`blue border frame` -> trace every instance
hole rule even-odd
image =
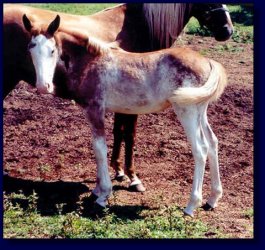
[[[262,19],[265,15],[262,1],[254,0],[250,1],[226,1],[222,3],[253,3],[254,5],[254,63],[254,150],[254,160],[255,212],[254,221],[255,235],[254,239],[228,239],[182,240],[88,240],[21,240],[17,239],[11,240],[3,240],[3,227],[1,227],[2,236],[0,242],[1,249],[25,249],[29,250],[38,248],[40,250],[50,248],[67,248],[71,249],[76,247],[103,248],[107,249],[111,248],[119,249],[123,248],[127,250],[134,249],[138,249],[150,247],[161,248],[168,247],[179,248],[183,247],[196,249],[207,248],[218,250],[219,249],[225,250],[239,248],[242,250],[247,249],[264,249],[265,245],[265,236],[263,227],[264,223],[263,194],[264,189],[262,186],[263,182],[265,164],[262,161],[263,151],[263,143],[265,139],[263,127],[265,129],[264,118],[264,99],[263,95],[264,91],[265,83],[263,74],[265,69],[265,64],[263,61],[265,57],[264,52],[264,48],[265,44],[264,37],[265,30],[262,24]],[[108,2],[119,3],[118,1],[76,1],[82,3],[104,3]],[[17,2],[30,3],[36,1],[1,1],[1,3],[13,3]],[[49,1],[45,0],[36,2],[46,2],[50,3],[54,2],[59,3],[69,2],[67,1]],[[221,2],[219,1],[208,1],[203,0],[199,1],[180,1],[183,2]],[[2,56],[1,59],[1,82],[3,77],[2,66]],[[1,118],[1,131],[3,137],[3,121]],[[3,224],[2,212],[1,214],[1,223]],[[3,149],[1,155],[3,160]],[[2,93],[2,83],[1,85],[1,95]],[[3,105],[1,111],[3,115]],[[146,2],[155,2],[153,1],[143,1]],[[177,2],[175,1],[165,1],[168,2]],[[1,188],[2,186],[2,177],[1,179]],[[1,35],[2,33],[2,25],[1,27]],[[3,15],[3,10],[0,14]],[[1,45],[2,47],[2,38]],[[2,199],[2,191],[1,196]]]

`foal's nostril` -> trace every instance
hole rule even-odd
[[[51,83],[47,83],[46,87],[48,92],[51,93],[53,93],[54,89],[54,85]]]

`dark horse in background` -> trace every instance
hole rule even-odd
[[[61,13],[63,25],[74,31],[85,31],[87,34],[105,42],[112,43],[112,47],[118,47],[131,52],[146,52],[171,47],[176,40],[191,17],[193,16],[198,19],[200,25],[205,26],[211,31],[217,41],[224,41],[230,38],[233,32],[233,27],[228,10],[225,5],[219,4],[191,4],[185,3],[163,4],[144,4],[122,4],[115,7],[104,10],[93,15],[85,16],[80,16]],[[33,85],[35,84],[36,78],[34,68],[27,47],[30,40],[30,36],[23,26],[22,19],[23,14],[26,14],[29,19],[33,24],[37,22],[41,26],[47,26],[56,13],[51,11],[13,4],[4,4],[3,32],[4,76],[3,90],[4,98],[11,91],[21,79]],[[116,179],[123,180],[126,173],[130,180],[130,189],[136,191],[144,191],[145,189],[141,181],[136,174],[133,162],[133,149],[135,138],[137,119],[137,115],[128,115],[115,113],[115,117],[113,133],[114,133],[114,145],[110,164],[116,171]],[[67,68],[69,59],[66,55],[63,59],[65,65],[57,65],[54,77],[54,82],[58,87],[60,82],[64,83],[67,79]],[[125,143],[125,174],[120,159],[120,151],[123,139]]]

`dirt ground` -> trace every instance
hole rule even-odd
[[[74,102],[37,94],[35,89],[21,81],[4,101],[4,132],[3,136],[4,146],[4,169],[10,174],[5,177],[4,187],[5,191],[29,190],[36,189],[41,200],[40,209],[43,214],[48,214],[53,210],[52,206],[57,202],[65,202],[70,210],[76,209],[80,197],[87,195],[95,185],[96,168],[91,143],[91,136],[89,126],[81,110]],[[202,210],[196,213],[196,217],[211,227],[223,232],[225,237],[234,238],[253,238],[253,218],[246,213],[253,207],[253,54],[253,44],[241,44],[230,41],[225,43],[218,43],[212,38],[200,38],[186,35],[179,43],[190,47],[222,63],[227,69],[229,84],[219,101],[210,105],[208,111],[209,121],[219,140],[219,152],[220,170],[224,193],[218,207],[213,211],[206,212]],[[133,218],[133,208],[155,208],[160,205],[175,204],[183,208],[187,203],[191,189],[193,174],[193,160],[190,146],[187,141],[182,129],[172,110],[168,109],[162,113],[139,116],[136,145],[134,152],[137,172],[148,190],[142,194],[127,191],[128,182],[120,183],[113,181],[115,194],[110,203],[120,207],[125,214],[128,208],[128,217]],[[106,116],[106,130],[110,156],[113,139],[112,131],[113,121],[113,114],[109,112]],[[209,169],[207,165],[203,190],[204,203],[209,195],[210,189]],[[207,237],[215,237],[214,229]],[[110,169],[112,177],[114,172]]]

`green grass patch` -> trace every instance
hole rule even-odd
[[[242,4],[240,5],[228,5],[229,11],[230,9],[230,14],[233,22],[236,23],[246,26],[252,26],[253,24],[253,4]]]
[[[185,28],[185,32],[188,34],[196,35],[201,36],[211,36],[211,32],[206,28],[205,27],[201,27],[197,19],[193,17],[189,20],[189,21]]]
[[[239,24],[235,23],[234,28],[234,32],[232,36],[233,41],[240,43],[252,43],[254,38],[253,33],[253,26],[246,26]]]
[[[33,7],[45,9],[53,11],[63,12],[71,14],[82,15],[90,15],[94,13],[98,12],[104,9],[118,5],[116,4],[108,3],[98,4],[94,4],[68,3],[62,3],[52,4],[46,3],[48,4],[24,4]]]
[[[4,238],[47,238],[51,239],[58,238],[124,238],[132,239],[159,238],[205,238],[209,235],[213,234],[217,237],[221,237],[221,233],[213,229],[211,229],[197,218],[193,219],[188,217],[184,217],[181,209],[176,206],[162,206],[157,209],[137,209],[133,212],[138,215],[134,218],[130,218],[131,210],[127,211],[128,217],[125,210],[122,214],[115,213],[115,209],[106,209],[104,216],[96,219],[82,216],[81,209],[65,214],[61,214],[63,204],[58,204],[58,214],[51,216],[42,216],[37,209],[37,202],[38,198],[36,194],[25,196],[22,192],[17,194],[13,193],[4,196]],[[27,207],[21,204],[27,202]],[[123,207],[118,208],[123,210]]]
[[[243,215],[245,215],[243,216],[249,219],[253,219],[254,217],[254,212],[253,208],[249,208],[251,209],[246,210]]]
[[[244,51],[244,48],[239,46],[231,45],[230,43],[227,43],[223,44],[219,44],[214,47],[214,50],[218,52],[225,52],[240,53]]]

